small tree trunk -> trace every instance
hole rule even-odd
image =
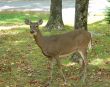
[[[75,21],[74,28],[77,29],[83,29],[87,30],[87,20],[88,12],[88,8],[89,0],[76,0],[75,5]]]
[[[61,29],[65,26],[64,25],[62,18],[62,0],[51,0],[50,14],[50,16],[48,22],[46,26],[49,30],[54,29]]]

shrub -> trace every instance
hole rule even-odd
[[[110,5],[108,8],[107,6],[106,15],[106,20],[109,25],[110,23]],[[110,0],[107,1],[110,3]]]

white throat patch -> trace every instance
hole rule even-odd
[[[37,35],[37,32],[34,32],[33,35]]]

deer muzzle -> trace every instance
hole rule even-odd
[[[32,30],[30,30],[30,33],[34,33],[34,31]]]

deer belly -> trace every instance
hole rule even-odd
[[[70,52],[70,53],[59,55],[59,57],[66,57],[72,54],[73,53],[75,52]]]
[[[66,47],[60,50],[60,54],[59,57],[63,57],[68,56],[77,51],[77,47],[67,47],[69,48]]]

